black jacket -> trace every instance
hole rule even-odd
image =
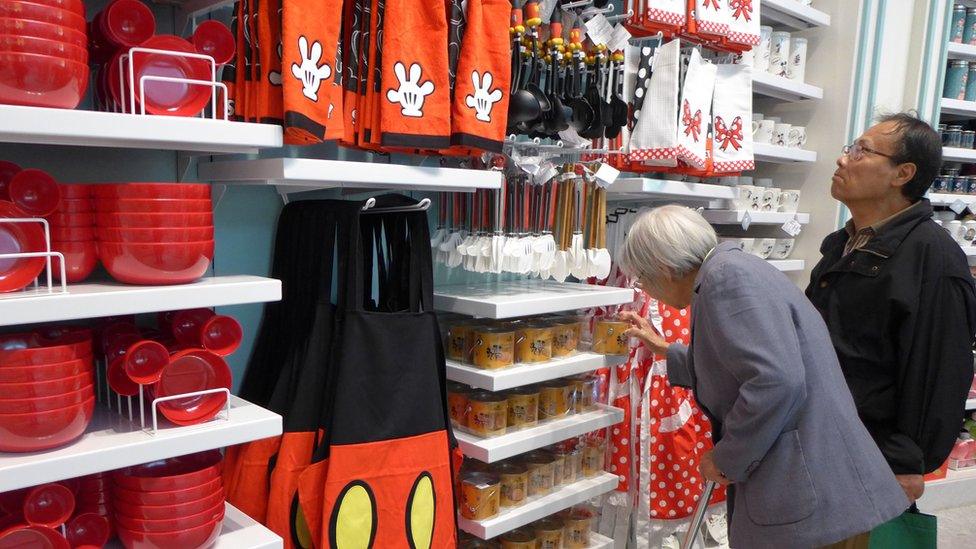
[[[923,474],[937,469],[949,455],[964,418],[966,397],[974,376],[972,344],[976,333],[976,292],[964,252],[931,217],[932,208],[924,198],[925,206],[890,221],[863,248],[842,256],[849,234],[843,229],[829,235],[821,246],[822,259],[814,269],[806,293],[824,317],[861,418],[896,474]]]

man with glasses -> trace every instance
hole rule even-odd
[[[966,394],[973,380],[973,341],[976,330],[976,295],[967,260],[959,245],[932,219],[933,207],[924,196],[942,166],[942,139],[927,123],[905,113],[885,116],[852,144],[844,147],[831,183],[831,195],[845,205],[852,216],[844,228],[826,237],[821,246],[822,258],[812,272],[807,294],[826,321],[846,379],[861,418],[887,460],[910,501],[915,502],[924,492],[923,475],[937,469],[947,458],[964,419]]]

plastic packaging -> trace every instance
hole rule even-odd
[[[564,526],[562,521],[554,517],[549,517],[540,520],[533,524],[533,528],[537,538],[539,549],[561,549],[563,546],[563,530]]]
[[[528,495],[531,497],[536,496],[547,495],[552,491],[554,484],[554,457],[549,452],[538,450],[526,454],[523,458],[523,462],[527,468],[528,474]]]
[[[538,545],[537,537],[534,531],[525,528],[513,530],[501,536],[501,549],[537,549]]]
[[[583,446],[582,467],[583,477],[590,478],[604,471],[605,465],[606,441],[604,438],[587,438]]]
[[[569,414],[573,408],[572,395],[573,391],[571,382],[567,380],[558,379],[544,382],[539,385],[539,420],[544,421],[561,418]]]
[[[550,361],[553,355],[553,328],[549,323],[540,321],[522,323],[516,331],[516,361],[520,363],[536,363]]]
[[[471,394],[469,398],[467,421],[468,430],[478,436],[487,437],[505,434],[507,425],[507,399],[503,394],[493,393],[485,391],[478,391]]]
[[[499,463],[495,468],[495,472],[499,476],[500,480],[501,493],[500,502],[501,507],[506,508],[518,507],[524,504],[528,495],[529,476],[527,467],[523,464],[513,461]]]
[[[473,328],[473,338],[472,353],[474,365],[482,369],[495,370],[514,365],[515,347],[515,331],[509,326],[481,326]]]
[[[569,515],[564,521],[564,532],[563,547],[567,549],[584,549],[590,546],[590,534],[592,530],[593,520],[596,515],[595,510],[588,506],[576,506],[570,511]]]
[[[497,476],[489,473],[475,472],[468,472],[461,479],[461,498],[460,513],[465,518],[473,520],[485,520],[498,515],[500,507],[500,482]]]
[[[507,424],[510,429],[521,429],[537,426],[539,418],[539,400],[540,398],[539,389],[533,386],[527,386],[514,389],[507,392]]]
[[[625,355],[629,353],[629,338],[623,334],[630,327],[628,322],[613,320],[597,320],[594,323],[592,350],[596,353],[606,355]]]
[[[475,391],[471,387],[454,382],[448,382],[447,387],[447,392],[449,413],[452,426],[456,427],[467,427],[468,423],[469,403],[469,398]]]

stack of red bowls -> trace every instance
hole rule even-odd
[[[154,547],[160,549],[179,549],[209,546],[219,536],[224,515],[225,498],[221,478],[222,455],[218,449],[205,452],[158,461],[113,472],[113,496],[116,532],[123,545],[128,548]]]
[[[203,184],[146,183],[98,184],[93,189],[98,256],[102,264],[115,279],[125,283],[158,285],[187,283],[197,280],[205,274],[213,258],[214,248],[214,227],[209,185]]]
[[[92,417],[95,403],[95,395],[90,330],[78,328],[45,333],[36,332],[0,335],[0,452],[32,452],[65,445],[83,434]]]
[[[66,280],[73,283],[85,280],[97,266],[97,252],[95,242],[94,213],[90,195],[90,186],[82,185],[60,185],[61,199],[56,211],[46,217],[50,225],[52,250],[62,253],[65,257]],[[60,280],[60,262],[55,258],[52,263],[53,276]]]
[[[113,533],[112,522],[113,515],[112,500],[112,485],[110,472],[101,472],[76,479],[78,483],[76,498],[75,516],[71,522],[84,522],[88,523],[95,522],[83,515],[93,514],[104,518],[108,521],[109,538]]]
[[[82,0],[3,0],[0,4],[0,103],[75,109],[84,96],[88,81],[88,60],[85,9]]]

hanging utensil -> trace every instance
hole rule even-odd
[[[430,245],[433,251],[437,252],[440,245],[448,235],[449,231],[446,227],[449,208],[450,193],[440,193],[438,200],[438,209],[437,226],[435,231],[430,240]]]
[[[493,273],[502,273],[503,250],[505,243],[505,238],[502,226],[504,218],[505,199],[508,185],[507,178],[503,178],[500,189],[492,191],[494,195],[494,220],[493,225],[494,231],[491,240],[491,245],[488,270]]]
[[[578,132],[585,130],[592,124],[594,116],[593,109],[583,96],[583,79],[586,73],[585,54],[582,49],[581,30],[577,27],[570,31],[571,41],[570,47],[573,53],[572,60],[572,98],[569,105],[573,113],[569,123]]]
[[[623,91],[624,69],[624,62],[625,58],[623,53],[615,53],[613,56],[614,65],[613,72],[613,93],[610,99],[611,103],[611,113],[610,120],[605,131],[605,136],[611,139],[615,138],[619,135],[622,128],[627,124],[628,112],[628,107],[626,102],[622,99]]]
[[[575,184],[575,198],[574,219],[572,240],[570,244],[569,252],[570,266],[570,273],[578,279],[582,279],[586,278],[586,255],[584,247],[582,229],[582,221],[585,204],[584,201],[584,192],[585,184],[582,177],[577,177]]]
[[[518,8],[512,8],[512,28],[513,33],[512,58],[512,78],[510,92],[507,133],[515,133],[517,124],[538,118],[541,114],[539,103],[529,91],[525,89],[525,64],[523,46],[523,41],[525,37],[525,30],[522,17],[522,10]]]
[[[595,266],[592,275],[601,280],[606,279],[610,274],[612,267],[612,257],[607,247],[607,222],[606,218],[607,204],[607,189],[600,187],[597,188],[598,215],[596,219],[597,225],[597,244],[598,248],[595,256],[593,262]]]

